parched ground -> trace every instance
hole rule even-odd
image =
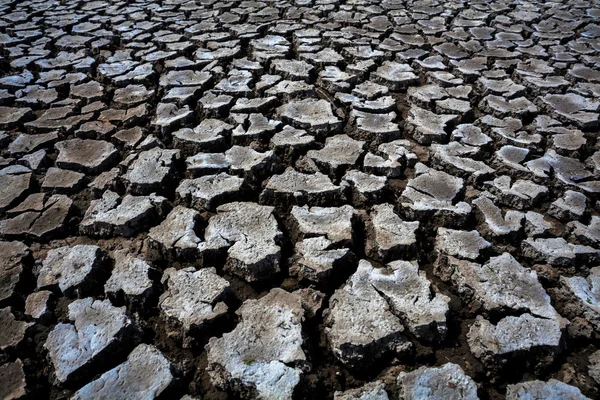
[[[588,399],[600,397],[600,140],[600,4],[596,1],[517,1],[291,0],[287,1],[141,0],[136,1],[2,0],[0,4],[0,399],[369,399]]]

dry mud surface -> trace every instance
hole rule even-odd
[[[600,397],[600,140],[600,3],[593,1],[516,1],[292,0],[288,1],[142,0],[137,1],[0,0],[0,399],[480,399],[589,399]]]

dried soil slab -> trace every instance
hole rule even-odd
[[[516,83],[509,78],[505,79],[490,79],[482,77],[478,79],[477,83],[482,91],[482,95],[493,94],[502,96],[509,99],[525,94],[526,87],[522,85]]]
[[[579,243],[586,245],[592,246],[596,246],[600,245],[600,217],[596,216],[592,216],[589,224],[585,225],[577,221],[572,221],[567,224],[567,229],[570,233],[570,238]]]
[[[462,225],[471,212],[471,207],[466,203],[458,200],[457,198],[464,189],[464,183],[463,179],[455,177],[444,172],[428,168],[422,164],[417,164],[416,168],[418,176],[409,180],[407,186],[403,192],[400,199],[402,207],[406,209],[406,212],[410,219],[434,218],[440,222],[443,226],[451,226]]]
[[[173,143],[175,147],[180,149],[187,155],[192,155],[204,151],[216,151],[223,150],[226,143],[226,139],[231,133],[234,126],[216,119],[203,119],[198,126],[192,129],[188,128],[184,128],[173,133]]]
[[[564,222],[574,221],[581,219],[586,211],[587,199],[584,194],[570,190],[567,190],[562,197],[552,203],[547,214]]]
[[[271,174],[273,171],[278,169],[278,160],[272,151],[258,152],[248,147],[234,145],[224,153],[225,159],[229,166],[231,173],[242,176],[249,181],[255,181]]]
[[[261,38],[255,38],[250,41],[250,46],[253,56],[258,60],[264,61],[286,56],[290,49],[290,42],[286,40],[283,36],[275,35],[267,35]]]
[[[371,79],[375,82],[386,86],[393,91],[398,91],[405,90],[410,85],[418,83],[418,76],[415,74],[413,69],[409,65],[390,61],[384,61],[380,67],[376,71],[371,74]]]
[[[5,365],[0,366],[0,397],[4,400],[15,400],[24,398],[27,393],[25,374],[23,371],[23,364],[20,359],[16,359],[16,361],[4,364]]]
[[[175,378],[173,372],[174,366],[160,351],[153,346],[145,344],[140,344],[129,355],[126,362],[104,373],[97,379],[84,386],[76,392],[72,398],[74,400],[90,400],[102,398],[117,400],[151,400],[156,398],[168,389]]]
[[[561,327],[559,322],[555,320],[539,318],[526,313],[517,317],[509,316],[502,319],[495,325],[479,315],[467,334],[467,341],[471,351],[476,357],[480,358],[485,362],[493,362],[499,356],[529,351],[535,348],[548,348],[558,352],[561,338]]]
[[[525,232],[528,236],[533,238],[542,237],[550,235],[553,230],[557,225],[547,217],[541,214],[532,211],[528,211],[525,215]],[[569,229],[568,225],[566,229]]]
[[[267,112],[272,109],[277,100],[275,96],[271,96],[263,98],[255,98],[251,99],[241,98],[236,101],[235,105],[231,108],[231,112],[240,113],[258,113]]]
[[[441,227],[438,228],[435,246],[435,250],[441,255],[447,255],[464,259],[475,260],[479,258],[483,251],[491,247],[491,243],[482,238],[477,230],[468,231],[448,229]]]
[[[509,169],[508,174],[517,177],[526,177],[530,175],[528,169],[523,164],[530,152],[528,149],[510,145],[505,145],[495,152],[494,157],[492,160],[492,165],[496,166],[503,171]]]
[[[114,145],[105,141],[77,139],[72,139],[56,143],[55,146],[59,153],[55,164],[61,168],[70,169],[87,173],[97,174],[112,167],[118,159],[118,152]]]
[[[374,288],[386,299],[394,314],[398,315],[411,332],[419,339],[429,341],[443,341],[446,337],[447,329],[446,317],[449,311],[450,298],[440,293],[435,293],[424,271],[420,271],[416,262],[400,261],[393,261],[384,268],[373,269],[370,274],[370,281]]]
[[[364,129],[363,133],[376,132],[384,133],[385,134],[375,138],[376,141],[383,141],[400,135],[397,131],[399,127],[394,127],[390,121],[397,119],[392,111],[397,109],[396,102],[392,96],[386,96],[380,97],[374,100],[366,100],[360,99],[352,95],[345,95],[337,92],[335,98],[344,104],[350,103],[356,113],[357,118],[364,118],[360,126],[355,134],[361,134],[357,131]],[[376,125],[378,121],[384,125],[379,128]],[[382,115],[382,118],[374,118],[378,114]]]
[[[478,120],[480,122],[490,129],[490,135],[500,144],[510,144],[515,146],[527,148],[533,150],[537,150],[542,144],[543,137],[538,133],[531,133],[522,129],[523,127],[521,120],[521,117],[515,118],[509,117],[501,118],[496,118],[490,115],[486,115]]]
[[[91,119],[93,115],[92,113],[74,115],[72,106],[66,106],[62,107],[54,107],[47,110],[38,118],[36,120],[23,124],[28,131],[38,133],[58,130],[70,133],[74,131],[78,125]]]
[[[300,54],[299,57],[304,60],[315,64],[320,67],[325,67],[335,65],[345,60],[339,53],[332,49],[326,48],[322,50],[315,53],[310,53]]]
[[[234,202],[217,207],[217,214],[210,218],[204,233],[204,241],[199,244],[200,252],[220,250],[227,250],[228,257],[225,266],[225,270],[239,276],[249,282],[259,281],[272,278],[279,270],[281,248],[278,244],[282,234],[273,213],[273,207],[259,205],[254,203]]]
[[[522,210],[530,208],[539,203],[549,194],[548,187],[536,184],[529,180],[518,179],[511,183],[511,179],[508,175],[503,175],[491,181],[484,182],[485,187],[493,194],[497,196],[499,202],[504,205]]]
[[[305,130],[300,129],[296,129],[286,124],[281,131],[276,133],[273,136],[270,141],[270,146],[275,152],[277,154],[282,156],[281,158],[286,161],[300,154],[302,154],[314,146],[315,140],[313,136],[308,134]]]
[[[302,348],[303,341],[302,324],[304,313],[300,296],[275,287],[265,296],[257,300],[246,300],[237,312],[241,320],[234,330],[218,338],[212,337],[206,347],[208,354],[208,372],[214,385],[220,388],[232,390],[242,398],[283,399],[292,399],[294,391],[300,380],[303,371],[298,367],[305,364],[306,357]]]
[[[129,302],[133,302],[147,298],[150,294],[153,288],[153,281],[149,278],[149,273],[152,268],[146,261],[130,253],[126,250],[118,250],[114,252],[115,263],[110,277],[106,282],[104,286],[105,293],[116,298],[122,294]]]
[[[76,85],[72,85],[70,89],[70,93],[73,97],[85,99],[87,100],[88,104],[92,102],[102,100],[104,96],[104,87],[99,82],[93,81],[88,82]],[[122,89],[116,89],[119,90],[124,90]]]
[[[397,383],[400,388],[399,399],[404,400],[419,400],[425,398],[433,400],[462,399],[460,400],[478,400],[476,383],[468,376],[464,372],[460,366],[452,363],[447,363],[440,367],[421,367],[414,371],[407,373],[401,373],[397,379]]]
[[[475,211],[478,218],[483,225],[479,230],[487,237],[500,237],[518,234],[522,229],[525,216],[523,212],[512,210],[508,210],[503,214],[502,210],[494,204],[494,201],[488,197],[482,195],[471,202],[475,207]]]
[[[102,356],[127,345],[131,338],[129,336],[133,327],[133,323],[125,313],[124,307],[113,307],[108,300],[101,301],[90,298],[76,300],[69,305],[69,319],[72,323],[58,323],[49,334],[43,347],[48,351],[50,360],[54,368],[56,379],[61,383],[74,378],[84,368]]]
[[[421,86],[410,87],[407,92],[408,99],[410,103],[426,109],[430,109],[434,107],[435,101],[448,98],[452,96],[451,92],[446,88],[437,84],[429,84]],[[457,89],[451,89],[453,94]],[[462,88],[467,88],[466,86],[462,86]]]
[[[305,239],[296,243],[295,250],[296,252],[290,263],[290,274],[296,276],[301,280],[305,280],[323,285],[327,284],[334,275],[356,264],[354,255],[350,249],[346,248],[337,248],[335,244],[325,237],[320,236]]]
[[[150,229],[148,234],[149,244],[152,248],[157,248],[162,255],[167,257],[172,256],[185,258],[197,256],[198,251],[198,247],[201,240],[196,234],[195,229],[201,218],[198,211],[180,206],[176,206],[167,216],[161,224]]]
[[[245,179],[225,173],[221,173],[216,175],[207,175],[199,178],[182,180],[176,191],[178,197],[182,199],[185,203],[198,210],[214,210],[217,206],[240,197]]]
[[[45,240],[55,235],[63,230],[68,217],[72,209],[73,202],[66,195],[53,195],[44,201],[45,195],[41,193],[31,195],[18,206],[10,210],[11,218],[0,221],[0,236],[10,238],[16,238],[24,236],[28,237],[32,237],[38,240]]]
[[[0,129],[11,129],[17,126],[19,122],[21,122],[29,117],[32,113],[32,109],[25,107],[20,108],[14,107],[8,107],[0,106]]]
[[[376,381],[367,384],[359,388],[347,390],[342,392],[337,390],[334,394],[334,400],[389,400],[388,394],[385,390],[385,384],[381,381]]]
[[[253,113],[248,116],[248,126],[246,130],[241,123],[236,129],[232,131],[231,142],[235,145],[246,146],[250,144],[254,141],[268,141],[269,137],[276,131],[281,123],[280,121],[274,119],[270,119],[259,113]],[[230,114],[233,116],[237,114]]]
[[[447,57],[452,60],[457,60],[467,58],[470,54],[460,49],[462,48],[453,43],[449,42],[446,42],[433,47],[439,53]]]
[[[15,241],[10,242],[4,241],[0,241],[0,304],[6,300],[10,299],[13,295],[18,287],[20,282],[24,275],[26,267],[24,264],[31,255],[30,249],[23,243]]]
[[[341,127],[342,123],[333,113],[332,108],[330,103],[324,100],[304,99],[290,102],[281,106],[276,109],[277,115],[293,126],[299,129],[306,129],[309,133],[316,134],[326,134],[338,131]]]
[[[183,86],[196,86],[203,87],[212,78],[210,73],[204,71],[182,70],[175,71],[170,71],[160,77],[159,85],[168,89],[169,88]]]
[[[558,315],[550,303],[549,297],[539,282],[535,271],[525,268],[512,256],[508,252],[496,257],[491,257],[485,265],[451,258],[448,265],[452,269],[450,278],[457,288],[458,292],[466,295],[470,294],[471,298],[480,302],[482,307],[488,312],[501,311],[505,309],[520,310],[525,310],[538,317],[549,319],[558,319]]]
[[[433,83],[440,85],[444,87],[450,87],[456,85],[460,85],[464,84],[464,80],[451,73],[443,71],[430,71],[426,73],[427,81]]]
[[[38,289],[48,288],[57,285],[61,291],[68,296],[78,295],[79,296],[84,295],[98,283],[98,279],[105,275],[107,271],[106,259],[107,257],[106,253],[97,246],[91,245],[76,245],[72,247],[66,246],[50,250],[43,262],[37,278],[37,285]]]
[[[383,176],[378,176],[361,172],[356,170],[350,170],[341,178],[351,186],[352,194],[352,202],[355,206],[364,208],[369,204],[371,204],[380,202],[387,184],[387,178]]]
[[[285,100],[289,100],[289,98],[298,94],[297,90],[300,90],[304,94],[306,89],[314,86],[301,81],[292,81],[288,80],[282,81],[282,77],[278,75],[272,75],[266,74],[261,76],[259,82],[256,83],[255,88],[259,93],[269,91],[268,95],[281,95]],[[286,82],[280,85],[279,82]]]
[[[459,120],[459,115],[438,115],[430,111],[417,107],[413,105],[409,111],[408,117],[406,121],[406,131],[418,142],[422,144],[430,144],[434,142],[442,142],[446,141],[448,137],[453,124]]]
[[[41,149],[33,153],[23,156],[18,162],[23,165],[29,168],[35,172],[42,172],[42,169],[47,166],[48,162],[47,154],[45,150]]]
[[[144,103],[136,107],[124,110],[118,109],[109,109],[102,111],[98,119],[100,121],[109,122],[115,125],[121,125],[125,127],[135,124],[139,124],[142,120],[145,121],[148,116],[148,105]],[[94,114],[86,114],[86,116],[90,117]]]
[[[178,105],[171,103],[158,103],[156,110],[156,115],[151,124],[156,126],[164,133],[170,132],[188,120],[193,114],[188,105],[180,107]]]
[[[154,94],[154,90],[149,90],[143,85],[129,85],[124,88],[120,88],[115,90],[113,97],[113,101],[118,104],[126,108],[134,107],[149,100]]]
[[[480,110],[493,115],[498,118],[509,117],[521,118],[525,116],[535,114],[540,110],[530,101],[524,97],[519,97],[512,99],[506,99],[505,97],[493,95],[490,94],[483,98],[479,105]]]
[[[480,304],[486,313],[490,313],[523,312],[520,316],[506,316],[494,324],[480,316],[471,327],[467,336],[471,352],[477,357],[489,361],[495,357],[539,347],[547,347],[557,350],[561,339],[561,319],[550,303],[550,299],[538,280],[535,271],[522,267],[508,252],[500,256],[491,258],[485,265],[460,260],[450,257],[447,265],[442,268],[436,266],[436,274],[446,280],[451,280],[459,293]]]
[[[448,69],[444,62],[444,58],[440,56],[430,56],[423,60],[415,59],[414,62],[418,64],[423,71],[444,70]],[[409,59],[412,56],[408,56]],[[414,54],[417,55],[416,51]],[[472,43],[474,42],[469,42]]]
[[[51,315],[50,300],[53,295],[51,291],[43,290],[32,293],[28,296],[25,303],[25,314],[35,319],[41,320]]]
[[[233,69],[228,74],[227,78],[222,79],[214,88],[215,92],[223,93],[241,97],[251,97],[252,91],[249,85],[251,85],[253,80],[252,73],[248,71]]]
[[[543,157],[530,161],[525,164],[534,175],[543,179],[549,179],[551,174],[556,178],[559,183],[563,183],[566,186],[572,186],[589,193],[595,193],[600,192],[600,181],[595,179],[595,175],[590,171],[586,167],[582,162],[575,158],[560,156],[554,149],[548,149]]]
[[[197,271],[193,266],[179,270],[172,268],[166,269],[161,280],[165,287],[165,291],[160,297],[158,307],[163,317],[172,328],[178,328],[183,330],[183,334],[187,335],[192,329],[202,329],[219,317],[227,313],[228,307],[223,301],[230,283],[217,275],[215,268],[204,268]]]
[[[12,155],[19,155],[36,151],[43,148],[49,147],[60,138],[56,132],[51,132],[44,134],[21,134],[13,141],[9,144],[8,149]]]
[[[295,290],[293,293],[301,297],[302,306],[303,306],[305,313],[307,319],[312,319],[316,317],[319,312],[323,309],[325,294],[313,288],[303,288]]]
[[[594,325],[595,329],[600,329],[600,267],[595,267],[591,269],[587,279],[580,276],[566,277],[561,275],[560,279],[562,286],[566,288],[572,300],[572,303],[578,305],[585,319]]]
[[[600,72],[594,69],[589,68],[582,64],[576,64],[571,67],[568,72],[568,75],[577,78],[587,81],[596,81],[596,82],[600,81]]]
[[[320,150],[312,150],[308,151],[307,156],[315,162],[323,172],[328,173],[332,176],[337,176],[349,168],[356,166],[358,160],[364,152],[363,147],[366,142],[355,140],[346,135],[336,135],[326,139],[325,146]]]
[[[600,259],[600,250],[589,246],[579,245],[570,243],[562,238],[528,238],[521,243],[522,251],[524,256],[539,262],[543,262],[558,266],[567,266],[574,265],[578,262],[594,262]]]
[[[534,95],[541,95],[547,93],[561,93],[570,87],[571,83],[567,80],[560,76],[548,76],[544,77],[528,76],[524,76],[524,79],[522,83],[530,89]]]
[[[330,241],[335,244],[351,245],[353,241],[353,225],[357,217],[357,213],[355,209],[349,205],[345,205],[340,207],[322,207],[294,206],[291,211],[290,221],[291,227],[291,234],[295,241],[300,241],[307,238],[320,236],[324,236]]]
[[[168,205],[167,199],[163,197],[152,194],[148,196],[135,196],[127,195],[121,199],[116,193],[107,190],[103,195],[101,199],[91,201],[90,205],[86,212],[80,225],[80,233],[95,237],[102,237],[119,236],[130,237],[147,226],[157,222],[157,218],[163,216]]]
[[[348,92],[356,82],[356,76],[343,71],[336,66],[328,66],[319,72],[319,76],[317,80],[317,84],[332,93],[341,92]]]
[[[325,313],[325,333],[332,352],[346,366],[354,368],[366,368],[389,352],[403,353],[411,349],[411,344],[402,333],[404,328],[398,316],[394,314],[392,309],[386,300],[373,286],[373,266],[365,260],[361,260],[357,270],[349,279],[344,287],[335,291],[329,302],[330,307]]]
[[[47,171],[41,186],[42,190],[58,193],[72,193],[80,190],[83,186],[86,180],[85,174],[79,172],[51,167]]]
[[[135,61],[129,60],[121,60],[117,61],[115,62],[103,63],[98,66],[98,73],[102,76],[108,78],[113,78],[122,75],[135,68],[139,63]]]
[[[126,149],[130,149],[136,147],[144,138],[144,130],[139,127],[134,127],[128,129],[120,130],[112,136],[119,144],[123,145]]]
[[[352,90],[352,95],[356,96],[363,99],[369,100],[373,100],[390,93],[388,87],[375,83],[371,81],[365,81],[357,86]]]
[[[20,90],[15,93],[17,105],[28,106],[35,108],[45,107],[54,102],[58,99],[58,93],[55,88],[47,89],[38,85],[32,85]]]
[[[318,172],[313,174],[306,174],[298,172],[290,167],[284,173],[272,176],[269,180],[259,199],[260,203],[276,205],[281,207],[285,207],[297,204],[301,205],[305,204],[314,205],[334,205],[340,203],[344,196],[346,189],[344,183],[337,185],[333,184],[328,176]]]
[[[570,156],[579,157],[579,150],[583,150],[587,142],[587,140],[584,133],[580,130],[568,129],[561,127],[554,127],[546,130],[553,135],[551,138],[552,146],[557,152],[565,156]]]
[[[29,192],[34,182],[33,175],[29,169],[25,167],[21,167],[17,169],[13,166],[0,170],[0,186],[2,189],[0,192],[0,213],[3,213],[23,199]]]
[[[444,168],[444,170],[473,182],[480,181],[489,177],[496,171],[484,162],[474,158],[479,151],[479,149],[453,141],[446,145],[434,144],[431,146],[432,158],[433,163]]]
[[[217,94],[212,91],[207,91],[206,93],[199,101],[202,106],[202,111],[204,115],[209,116],[217,116],[226,113],[234,99],[234,97],[232,96],[221,94]]]
[[[180,154],[179,150],[173,150],[157,148],[141,152],[137,156],[133,161],[123,179],[127,182],[130,193],[146,195],[146,194],[163,192],[169,185],[171,179],[176,172],[176,165],[180,158]]]
[[[407,140],[396,140],[391,142],[382,144],[378,146],[378,154],[366,153],[363,163],[365,172],[372,173],[378,175],[383,175],[392,178],[401,177],[407,165],[414,166],[417,160],[417,155],[411,151],[413,145]]]
[[[574,93],[568,93],[566,94],[547,94],[540,99],[551,113],[553,117],[565,122],[571,123],[580,128],[594,128],[598,126],[600,101],[584,97]]]
[[[4,77],[0,79],[0,84],[3,88],[12,89],[22,88],[33,81],[34,76],[29,70],[24,70],[21,74],[9,75]],[[4,42],[3,44],[9,44]]]
[[[481,146],[487,146],[492,140],[490,137],[482,132],[481,128],[471,124],[460,124],[453,131],[451,135],[451,140],[456,140],[463,144],[467,145],[480,147]]]
[[[196,98],[197,95],[201,88],[197,86],[187,86],[185,87],[174,87],[168,90],[161,100],[163,102],[174,103],[180,106],[184,105],[189,102]]]
[[[367,225],[367,238],[365,251],[368,256],[382,262],[386,262],[406,256],[410,255],[414,250],[417,241],[416,234],[420,224],[418,221],[411,222],[402,220],[399,216],[394,213],[394,207],[390,204],[383,204],[373,206],[370,216],[370,220]]]
[[[271,64],[272,73],[277,74],[281,74],[285,79],[296,80],[303,80],[310,83],[313,79],[315,68],[311,65],[303,61],[293,60],[272,60],[270,66]]]
[[[538,380],[529,381],[507,386],[506,399],[511,400],[547,399],[589,400],[589,398],[583,395],[579,388],[564,383],[554,379],[551,379],[546,382]]]
[[[3,328],[0,332],[0,350],[12,349],[18,346],[24,339],[27,329],[35,323],[31,322],[17,321],[10,307],[5,308],[0,309],[0,324]]]
[[[395,112],[383,113],[372,113],[355,110],[351,111],[351,119],[354,118],[356,123],[356,128],[354,132],[350,132],[352,137],[374,143],[378,143],[387,142],[401,138],[401,132],[397,122],[393,122],[397,119],[397,115]]]

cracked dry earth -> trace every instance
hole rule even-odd
[[[596,1],[519,1],[291,0],[287,1],[145,0],[134,1],[1,0],[0,13],[0,399],[369,399],[583,399],[600,397],[600,129],[600,3]]]

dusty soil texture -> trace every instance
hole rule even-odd
[[[287,0],[276,1],[156,0],[116,1],[4,0],[0,2],[0,399],[205,399],[580,399],[600,398],[600,5],[597,1]]]

